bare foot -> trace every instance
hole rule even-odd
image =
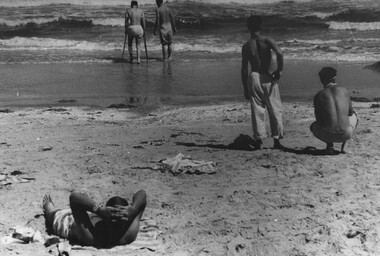
[[[325,151],[326,151],[326,154],[330,155],[334,155],[335,153],[335,151],[333,147],[327,147]]]
[[[344,149],[346,142],[344,142],[341,147],[341,153],[345,154],[346,152]]]
[[[55,208],[51,198],[49,194],[46,194],[43,199],[43,203],[42,205],[45,218],[45,226],[46,224],[47,231],[49,234],[53,232],[52,229],[53,222],[54,220],[54,216],[57,211]]]
[[[272,148],[277,149],[285,149],[285,147],[281,144],[279,140],[275,140],[274,143],[274,147]]]
[[[261,150],[261,146],[263,143],[261,139],[256,139],[258,140],[254,140],[253,144],[254,150]]]
[[[46,194],[43,199],[43,203],[42,205],[44,214],[46,215],[51,213],[54,209],[55,208],[51,198],[49,194]]]

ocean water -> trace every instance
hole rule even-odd
[[[167,5],[174,11],[178,28],[174,43],[174,60],[170,68],[161,62],[161,48],[158,38],[152,35],[155,5],[153,0],[139,0],[140,6],[145,12],[147,21],[147,44],[149,64],[144,63],[139,67],[120,62],[124,39],[124,13],[130,2],[123,0],[0,0],[0,91],[3,91],[3,101],[13,103],[18,100],[37,103],[40,101],[66,97],[81,99],[87,102],[97,104],[89,99],[129,99],[135,95],[143,95],[139,88],[149,88],[150,95],[161,99],[190,98],[194,101],[207,97],[235,99],[241,94],[240,73],[240,56],[241,46],[249,37],[245,24],[246,17],[252,14],[262,15],[264,19],[263,35],[268,35],[275,39],[284,52],[286,62],[292,63],[301,61],[309,65],[311,60],[317,62],[317,68],[324,63],[339,66],[343,65],[359,67],[380,61],[380,1],[376,0],[347,1],[301,0],[290,1],[262,0],[228,0],[168,1]],[[380,78],[376,73],[365,73],[366,81],[348,86],[363,93]],[[311,88],[304,89],[288,85],[291,95],[296,95],[297,99],[309,98]],[[284,74],[285,83],[295,79],[293,70],[287,69],[288,75]],[[310,84],[306,75],[300,84]],[[281,93],[286,96],[287,90]],[[180,85],[185,85],[185,91]],[[155,83],[161,84],[156,88]]]

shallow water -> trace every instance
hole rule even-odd
[[[65,105],[88,105],[105,107],[111,104],[132,104],[136,105],[151,104],[203,104],[216,103],[222,101],[243,101],[243,91],[240,76],[240,60],[201,60],[162,62],[156,61],[148,63],[144,62],[140,65],[125,63],[99,63],[87,64],[80,63],[32,64],[22,64],[2,65],[0,72],[0,106],[33,106],[62,104],[58,101],[66,100]],[[380,96],[380,89],[378,85],[380,80],[380,74],[373,71],[363,69],[364,64],[333,63],[296,61],[286,61],[283,76],[280,81],[281,94],[284,101],[311,101],[314,94],[322,88],[318,78],[318,71],[324,66],[329,65],[338,69],[338,83],[349,89],[353,96],[373,98]]]

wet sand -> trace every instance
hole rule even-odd
[[[130,98],[138,99],[140,104],[161,105],[171,105],[215,103],[227,101],[242,101],[242,94],[243,90],[240,77],[241,62],[239,58],[235,59],[200,59],[186,60],[176,59],[172,62],[159,62],[155,60],[148,63],[143,61],[141,65],[131,65],[127,63],[61,63],[39,64],[15,64],[3,65],[0,71],[0,107],[23,107],[56,106],[61,105],[61,100],[72,100],[64,105],[106,107],[112,104],[129,104]],[[317,74],[323,66],[334,66],[338,71],[337,80],[340,85],[348,89],[353,96],[370,98],[380,97],[380,89],[378,85],[380,73],[372,70],[364,69],[365,66],[373,63],[343,63],[337,62],[329,63],[314,61],[298,61],[286,59],[283,75],[280,81],[280,88],[282,99],[288,102],[310,102],[312,98],[322,87]]]

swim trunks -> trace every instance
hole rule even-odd
[[[351,138],[356,127],[358,123],[358,119],[356,113],[355,113],[351,116],[349,116],[349,125],[344,131],[340,132],[333,132],[328,130],[321,126],[316,122],[313,123],[310,127],[310,129],[314,135],[316,137],[322,141],[326,143],[341,143],[345,142]]]
[[[54,217],[53,226],[53,233],[56,235],[61,236],[59,237],[64,238],[68,239],[71,228],[75,220],[74,219],[71,209],[64,209],[56,212]]]
[[[130,25],[128,28],[128,36],[132,38],[142,38],[144,34],[144,31],[141,25]]]
[[[173,33],[171,27],[171,25],[165,26],[165,25],[160,28],[160,41],[162,45],[170,45],[172,43]]]

